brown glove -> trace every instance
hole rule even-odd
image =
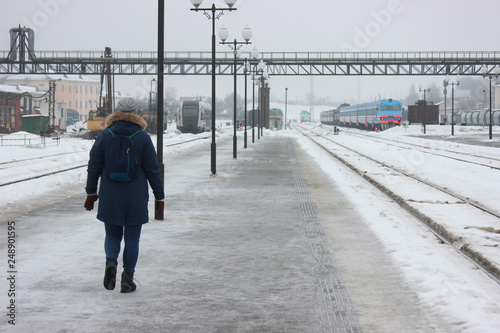
[[[158,220],[163,220],[164,218],[164,202],[163,200],[159,201],[160,200],[155,200],[155,219]]]
[[[84,204],[85,209],[89,211],[93,210],[94,206],[94,202],[98,200],[98,195],[96,194],[87,195],[87,196],[86,200]]]

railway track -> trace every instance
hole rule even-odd
[[[402,174],[405,176],[413,179],[437,190],[469,204],[480,210],[500,219],[500,213],[496,212],[491,209],[471,200],[465,196],[454,193],[446,188],[421,178],[414,174],[411,174],[399,168],[387,164],[382,161],[376,159],[355,150],[328,138],[322,138],[328,141],[345,149],[353,152],[386,168],[390,168],[392,170]],[[469,161],[464,161],[456,158],[452,158],[453,159],[486,167],[500,170],[500,168],[496,168],[486,165],[480,163],[476,163]],[[319,146],[328,151],[328,149],[323,145],[315,141]],[[449,156],[434,154],[443,157],[450,158]],[[391,140],[391,145],[393,144]]]
[[[38,160],[41,158],[50,158],[58,156],[63,156],[71,154],[82,153],[80,152],[66,152],[64,153],[60,153],[42,156],[43,157],[36,157],[30,158],[18,159],[11,161],[4,162],[0,162],[0,166],[5,165],[9,167],[13,167],[13,165],[17,163],[33,161]],[[0,168],[4,168],[2,167],[0,167]]]
[[[315,135],[329,141],[337,146],[354,152],[376,163],[392,169],[408,177],[411,177],[420,182],[426,182],[430,186],[434,185],[443,192],[458,198],[463,201],[477,206],[491,212],[497,217],[500,213],[497,207],[496,201],[491,200],[486,204],[481,203],[482,199],[482,193],[470,193],[469,189],[464,185],[469,179],[461,179],[445,180],[446,176],[444,173],[441,179],[436,179],[426,180],[418,176],[420,169],[423,165],[411,165],[410,161],[406,161],[406,165],[400,163],[400,160],[392,158],[394,156],[403,156],[402,150],[406,150],[408,156],[417,156],[421,161],[427,160],[427,156],[440,157],[439,163],[455,169],[464,168],[469,168],[465,163],[471,166],[476,174],[480,174],[487,173],[492,185],[500,170],[500,159],[493,156],[486,156],[454,150],[450,150],[437,147],[431,143],[429,146],[397,141],[349,131],[345,131],[348,135],[367,140],[367,145],[375,148],[364,154],[339,143],[346,140],[331,140],[316,128],[309,128],[303,127],[304,130],[310,131],[310,135]],[[376,148],[372,145],[375,141],[383,146],[396,147],[400,149],[400,151],[393,152],[391,156],[378,153]],[[473,178],[474,174],[465,176]],[[394,167],[399,164],[402,167]],[[489,189],[484,188],[485,192]],[[436,185],[441,182],[440,186]]]
[[[61,153],[32,158],[15,160],[15,161],[4,162],[0,163],[0,169],[7,169],[20,168],[16,173],[18,175],[22,175],[23,173],[21,169],[24,166],[28,166],[33,167],[42,160],[47,159],[53,159],[54,157],[61,158],[67,157],[73,154],[81,154],[84,152],[69,152],[65,153]],[[14,179],[9,181],[0,182],[0,187],[2,187],[25,182],[53,175],[67,172],[86,167],[88,163],[88,152],[85,152],[85,163],[76,163],[69,167],[47,172],[39,172],[32,176]],[[207,137],[199,137],[193,139],[171,143],[164,145],[166,148],[175,146],[179,146],[184,144],[207,139]],[[59,167],[62,163],[57,163]]]
[[[384,143],[390,143],[391,145],[410,150],[418,149],[424,153],[442,157],[451,159],[462,162],[483,166],[493,169],[500,170],[500,158],[490,157],[474,154],[440,148],[433,146],[426,146],[413,143],[404,142],[404,143],[393,140],[387,138],[375,137],[360,133],[349,132],[349,135],[360,137],[374,141]],[[496,166],[491,164],[496,161]],[[468,157],[469,159],[464,158],[464,156]],[[478,160],[482,161],[484,162],[479,162]]]
[[[446,230],[443,226],[425,213],[414,206],[404,198],[393,191],[365,171],[361,170],[338,153],[339,149],[343,152],[347,152],[368,160],[391,173],[397,173],[402,176],[417,182],[432,189],[443,193],[454,198],[458,201],[463,202],[477,210],[482,214],[487,214],[497,219],[500,219],[500,213],[471,200],[461,195],[452,192],[448,189],[423,179],[417,176],[385,163],[326,137],[320,136],[309,129],[302,126],[295,125],[296,129],[324,151],[348,167],[376,187],[394,201],[398,203],[401,207],[412,214],[416,219],[439,239],[443,243],[449,246],[483,272],[497,283],[500,284],[500,270],[481,254],[464,244],[452,234]]]

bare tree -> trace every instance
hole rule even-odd
[[[444,98],[442,92],[442,87],[438,86],[437,82],[432,82],[428,88],[429,90],[426,95],[426,100],[429,105],[429,103],[436,104],[444,100]]]
[[[414,83],[412,83],[412,85],[410,87],[410,91],[407,97],[405,98],[404,103],[407,105],[414,105],[416,101],[418,101],[420,98],[419,94],[417,91]]]

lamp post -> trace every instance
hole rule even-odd
[[[447,107],[447,84],[446,80],[443,80],[443,85],[444,103],[444,124],[446,124],[447,120],[447,113],[446,115]]]
[[[258,106],[256,111],[255,106],[255,86],[260,86],[260,78],[257,78],[258,71],[259,70],[255,69],[252,77],[253,83],[253,102],[252,123],[252,142],[255,142],[255,127],[257,123],[257,131],[258,139],[260,139],[259,125],[260,121],[260,103]],[[260,94],[257,99],[258,99],[258,103],[260,100]]]
[[[492,87],[491,89],[492,81],[493,77],[498,78],[498,68],[495,72],[497,73],[493,74],[492,71],[489,71],[487,66],[483,68],[483,77],[485,78],[489,78],[489,138],[491,141],[492,137],[492,125],[493,121],[492,116]]]
[[[219,30],[219,38],[223,41],[219,43],[227,46],[233,51],[234,55],[234,114],[233,127],[234,131],[233,138],[233,158],[237,158],[237,127],[236,123],[237,117],[237,63],[238,51],[242,46],[248,44],[252,44],[248,41],[252,38],[252,32],[248,25],[242,30],[242,36],[246,42],[241,42],[236,40],[235,38],[233,42],[226,42],[229,33],[226,27],[222,26]]]
[[[252,94],[252,143],[255,143],[255,93],[255,81],[254,83],[256,73],[255,64],[254,66],[254,70],[252,73],[252,89],[253,87]],[[258,50],[254,47],[254,48],[251,52],[251,57],[256,60],[259,54]]]
[[[422,89],[422,88],[421,84],[419,87],[419,91],[424,93],[424,107],[423,120],[424,134],[426,134],[426,104],[427,106],[426,99],[426,92],[429,92],[430,90],[430,88],[426,89]]]
[[[262,82],[262,77],[263,76],[259,77],[257,83],[259,88],[258,97],[258,110],[257,119],[258,117],[257,126],[257,139],[260,140],[260,136],[261,132],[260,130],[261,122],[261,118],[262,100],[262,93],[261,86],[262,88],[261,80]]]
[[[154,96],[153,83],[156,83],[156,79],[154,77],[150,82],[150,88],[149,105],[149,111],[150,115],[153,115],[153,100]]]
[[[260,136],[264,136],[264,126],[266,122],[268,122],[269,118],[266,119],[266,103],[269,101],[266,101],[267,84],[269,76],[268,72],[264,72],[263,74],[262,72],[261,83],[261,91],[262,95],[261,104],[262,104],[260,114],[261,124],[259,124],[260,128]]]
[[[156,95],[157,99],[156,107],[157,111],[157,160],[159,165],[161,177],[162,186],[164,186],[165,180],[165,168],[163,160],[163,130],[164,114],[163,110],[164,106],[164,65],[164,24],[165,0],[158,0],[158,33],[157,38],[158,60],[157,83]],[[164,210],[155,210],[155,220],[164,220]]]
[[[266,103],[265,99],[266,93],[266,84],[268,77],[268,73],[264,71],[261,77],[261,102],[259,127],[260,136],[263,136],[263,128],[265,120],[265,107]]]
[[[259,97],[260,103],[259,102],[258,113],[258,120],[257,129],[258,139],[260,140],[260,134],[261,119],[262,121],[261,117],[262,99],[262,90],[261,88],[261,93]],[[262,77],[260,79],[259,77],[259,81],[262,81],[262,78],[264,75],[265,64],[262,60],[258,63],[257,68],[257,69],[255,73],[256,74],[260,72],[262,73]]]
[[[192,11],[203,11],[205,16],[212,20],[212,132],[211,155],[211,171],[214,176],[216,173],[216,144],[215,140],[216,134],[216,125],[215,121],[216,115],[216,95],[215,91],[216,87],[215,64],[215,50],[216,46],[215,29],[215,19],[219,19],[223,15],[223,11],[228,11],[237,10],[233,7],[237,0],[225,0],[225,2],[228,6],[228,8],[216,8],[215,4],[212,4],[212,7],[208,8],[201,8],[199,7],[204,0],[190,0],[192,4],[196,8],[191,8]],[[216,11],[220,11],[220,13],[216,14]]]
[[[285,125],[284,129],[286,130],[287,122],[287,95],[288,89],[286,86],[285,91]]]
[[[244,148],[247,148],[247,116],[248,118],[247,111],[247,68],[248,62],[247,58],[245,58],[244,73],[244,80],[245,86],[244,91],[245,89],[244,100],[244,114],[245,120],[244,127]]]
[[[256,111],[255,110],[255,84],[256,84],[254,80],[255,80],[255,76],[253,73],[252,78],[252,143],[255,143],[255,115]]]
[[[458,77],[453,81],[450,82],[450,78],[448,75],[445,80],[445,82],[446,86],[451,85],[452,87],[452,110],[451,129],[451,134],[453,137],[454,133],[454,125],[455,121],[454,112],[454,86],[459,86],[459,81]]]

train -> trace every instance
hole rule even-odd
[[[301,123],[306,122],[311,122],[311,113],[307,111],[303,110],[300,114],[300,121]]]
[[[455,114],[455,123],[458,123],[462,125],[488,126],[490,123],[490,113],[489,109],[484,109],[482,110],[474,110],[461,112]],[[500,125],[500,110],[492,110],[491,115],[493,125]]]
[[[269,128],[271,129],[278,130],[282,130],[283,128],[283,121],[284,121],[283,117],[283,113],[281,109],[273,108],[269,110]]]
[[[275,130],[279,130],[283,129],[284,120],[283,111],[277,108],[271,108],[269,111],[269,128]],[[247,112],[248,118],[246,124],[249,127],[253,127],[253,123],[255,119],[255,126],[258,126],[259,120],[259,110],[249,110]],[[245,111],[240,111],[239,116],[237,120],[237,126],[239,129],[243,129],[245,125]]]
[[[320,122],[323,124],[338,126],[340,125],[340,110],[341,108],[350,106],[350,104],[341,104],[341,105],[334,109],[321,112],[320,115]]]
[[[343,104],[336,108],[331,110],[324,111],[320,113],[320,120],[322,124],[338,126],[353,127],[366,130],[373,130],[377,131],[400,125],[402,121],[402,102],[391,99],[380,100],[356,105]]]
[[[237,120],[237,126],[240,130],[244,128],[245,125],[245,110],[241,110],[239,113]],[[253,118],[254,120],[253,110],[248,110],[246,113],[247,113],[248,119],[246,119],[246,124],[249,128],[253,126]],[[255,121],[257,125],[258,122],[258,114],[256,110],[255,117]]]
[[[177,124],[177,128],[180,132],[185,133],[199,133],[211,130],[212,126],[212,109],[211,105],[205,102],[197,100],[186,100],[181,103],[180,109],[178,113]]]

